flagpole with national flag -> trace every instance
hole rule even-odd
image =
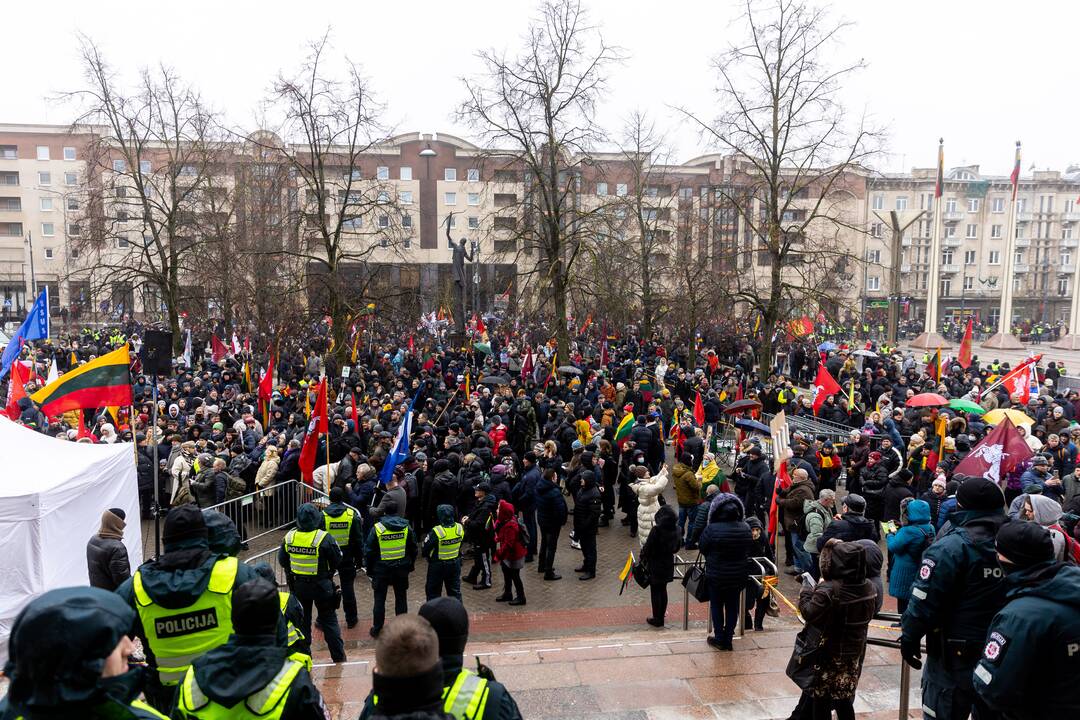
[[[943,138],[939,138],[936,181],[930,219],[932,224],[927,292],[927,301],[923,334],[913,343],[917,347],[940,347],[944,342],[937,332],[938,299],[940,290],[939,275],[941,260],[941,228],[943,220],[944,160]]]
[[[1002,278],[1000,283],[1001,293],[997,333],[983,343],[983,347],[998,349],[1022,349],[1022,344],[1011,332],[1013,296],[1013,278],[1015,270],[1015,239],[1019,203],[1017,199],[1021,165],[1021,144],[1019,139],[1016,143],[1013,169],[1010,176],[1011,190],[1010,208],[1004,241]]]

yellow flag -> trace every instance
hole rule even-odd
[[[310,396],[310,392],[305,388],[305,418],[310,420],[311,413]]]
[[[106,410],[112,418],[114,427],[119,427],[119,418],[118,414],[119,410],[119,406],[107,406]]]
[[[620,581],[625,581],[629,575],[633,566],[634,558],[632,551],[628,555],[628,557],[622,570],[619,575]]]

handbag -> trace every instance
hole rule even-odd
[[[824,650],[826,639],[822,631],[814,625],[806,625],[801,629],[796,638],[792,654],[786,669],[786,675],[801,689],[806,690],[812,685],[819,662],[824,656]]]
[[[705,576],[705,569],[703,559],[700,552],[693,565],[687,570],[682,579],[682,584],[687,590],[690,596],[694,597],[698,602],[704,602],[709,600],[709,586]]]
[[[649,588],[650,582],[647,567],[643,559],[639,559],[632,567],[632,574],[635,581],[642,589]]]

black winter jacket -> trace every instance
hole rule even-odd
[[[89,581],[91,586],[113,591],[131,575],[127,550],[121,540],[112,538],[103,538],[98,535],[94,535],[87,544],[87,558]]]
[[[748,559],[752,541],[750,527],[743,520],[743,507],[737,497],[728,493],[720,493],[710,502],[709,523],[700,536],[699,546],[706,563],[705,575],[707,579],[721,588],[745,587],[748,577]]]

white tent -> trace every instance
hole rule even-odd
[[[85,543],[98,531],[103,510],[114,507],[124,509],[127,519],[124,541],[133,571],[142,561],[141,533],[136,470],[132,444],[95,445],[58,440],[0,418],[0,457],[5,458],[5,468],[0,478],[0,662],[6,660],[10,628],[19,611],[36,595],[55,588],[88,584]]]

